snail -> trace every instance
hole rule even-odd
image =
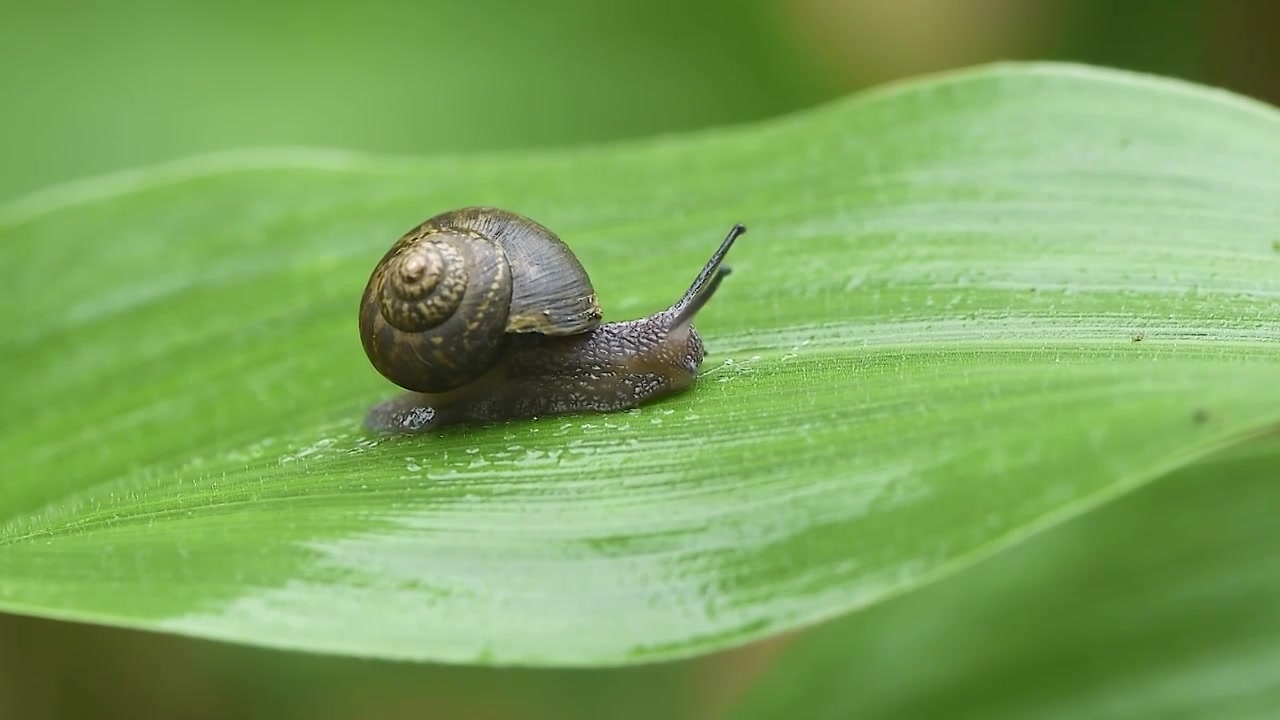
[[[517,213],[490,207],[468,207],[435,215],[402,235],[376,264],[360,300],[359,333],[368,360],[381,375],[408,392],[376,404],[366,415],[366,428],[386,433],[423,432],[458,423],[488,423],[583,412],[614,412],[690,388],[706,355],[703,342],[691,322],[731,270],[720,265],[744,226],[734,226],[682,296],[669,307],[637,320],[606,322],[588,274],[566,244],[548,228]]]

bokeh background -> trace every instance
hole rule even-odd
[[[321,146],[394,154],[451,153],[580,145],[744,123],[800,110],[882,82],[992,61],[1019,59],[1069,60],[1186,78],[1280,104],[1280,4],[1264,0],[618,0],[400,0],[251,2],[247,0],[0,0],[0,204],[60,182],[197,154],[267,146]],[[712,717],[732,703],[776,654],[778,641],[700,659],[636,669],[583,672],[470,670],[303,656],[184,639],[0,615],[0,719],[105,717],[280,718],[689,718]]]
[[[1279,98],[1280,6],[1268,0],[544,0],[367,0],[353,4],[328,0],[261,2],[246,0],[1,0],[0,13],[0,201],[64,180],[193,154],[253,146],[314,145],[393,153],[433,153],[581,144],[745,122],[793,111],[888,80],[1000,59],[1074,60],[1184,77],[1274,101]]]

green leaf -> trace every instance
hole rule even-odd
[[[829,624],[791,647],[731,716],[735,720],[774,718],[797,713],[818,720],[855,717],[878,720],[932,717],[1002,719],[1131,718],[1270,719],[1280,703],[1280,534],[1276,533],[1275,510],[1280,504],[1280,433],[1178,471],[1102,509],[1060,527],[926,591]]]
[[[0,209],[4,400],[0,502],[0,606],[6,610],[314,651],[455,662],[590,665],[656,660],[726,647],[832,618],[931,581],[1280,422],[1280,203],[1280,114],[1250,101],[1178,83],[1066,65],[995,66],[900,85],[764,125],[617,146],[540,154],[400,160],[322,153],[249,153],[199,159],[54,189]],[[695,389],[626,413],[549,418],[386,441],[361,431],[363,412],[396,391],[370,368],[356,337],[356,304],[370,269],[398,234],[431,214],[470,203],[520,210],[558,231],[591,273],[609,320],[640,317],[673,301],[732,222],[750,226],[729,259],[735,271],[697,320],[711,353]]]

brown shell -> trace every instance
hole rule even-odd
[[[417,392],[438,393],[460,388],[486,374],[510,339],[509,333],[540,333],[546,335],[571,335],[591,329],[600,324],[601,312],[587,273],[565,244],[545,227],[514,213],[492,208],[466,208],[434,216],[401,237],[385,254],[372,273],[361,300],[359,324],[363,347],[373,366],[393,383]]]
[[[517,213],[490,207],[468,207],[440,214],[424,222],[417,229],[418,233],[449,229],[470,231],[501,246],[513,269],[511,302],[506,328],[508,332],[534,332],[546,335],[574,335],[600,325],[602,314],[596,294],[586,271],[565,243],[546,227]]]

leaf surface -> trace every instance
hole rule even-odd
[[[1273,717],[1280,697],[1280,535],[1275,530],[1274,510],[1280,502],[1280,434],[1271,434],[1185,467],[1121,500],[1068,523],[918,594],[830,623],[791,646],[729,717],[733,720],[776,718],[793,712],[817,720],[856,717],[879,720],[937,717],[986,720],[1096,718],[1263,719]]]

